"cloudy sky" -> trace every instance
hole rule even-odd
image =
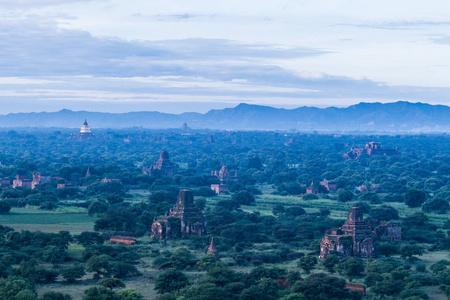
[[[400,100],[450,105],[450,0],[276,0],[234,0],[222,1],[198,0],[0,0],[0,113],[39,111],[54,111],[62,109],[120,112],[144,110],[156,110],[168,112],[203,111],[213,108],[233,107],[242,102],[291,108],[301,106],[346,106],[361,102],[390,102]]]

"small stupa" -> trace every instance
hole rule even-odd
[[[209,255],[214,255],[214,256],[218,261],[219,259],[219,257],[217,249],[215,245],[214,240],[215,239],[211,238],[211,242],[206,254]]]

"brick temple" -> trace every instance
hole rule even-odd
[[[190,190],[181,190],[178,195],[177,202],[169,212],[167,212],[165,216],[155,220],[151,227],[151,237],[161,239],[181,237],[192,236],[201,236],[206,234],[206,218],[203,212],[195,205],[193,195]]]
[[[150,175],[152,175],[152,171],[155,170],[160,170],[162,176],[165,177],[172,177],[177,173],[179,166],[171,161],[169,157],[169,155],[167,151],[161,151],[160,154],[159,159],[155,162],[153,163],[151,167],[144,167],[143,170],[143,174]]]
[[[324,259],[330,254],[336,254],[340,257],[353,257],[372,258],[376,256],[375,240],[381,240],[396,241],[401,240],[401,224],[394,222],[386,224],[382,222],[375,221],[367,222],[363,221],[363,213],[359,207],[352,207],[348,212],[348,217],[346,222],[338,229],[327,230],[327,235],[321,240],[320,247],[320,258]]]

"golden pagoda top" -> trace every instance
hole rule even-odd
[[[81,133],[90,134],[91,132],[90,128],[85,118],[85,121],[82,126],[80,132]]]

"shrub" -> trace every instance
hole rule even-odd
[[[302,196],[303,200],[316,200],[320,198],[318,196],[314,194],[309,193],[307,194],[306,194]]]

